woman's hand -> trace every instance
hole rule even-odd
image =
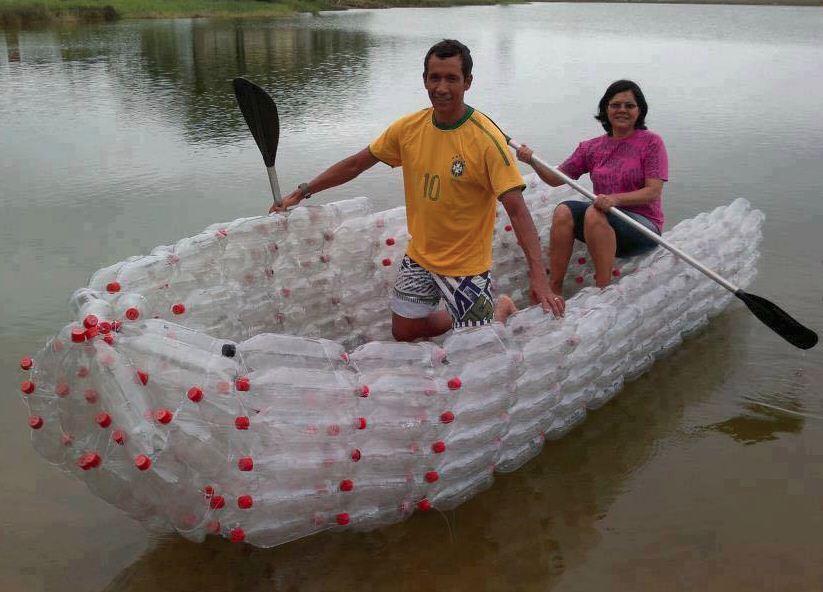
[[[284,214],[288,208],[295,206],[303,199],[303,195],[299,188],[298,188],[284,198],[282,202],[279,206],[277,204],[273,203],[269,210],[269,214],[277,212],[278,213]]]
[[[522,143],[516,152],[516,154],[518,159],[523,162],[527,164],[531,165],[532,163],[533,150],[526,145]]]
[[[603,212],[608,213],[612,207],[619,205],[618,201],[611,195],[599,194],[593,203],[594,207]]]

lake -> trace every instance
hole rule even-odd
[[[465,99],[550,162],[561,162],[581,140],[603,133],[593,117],[598,99],[609,82],[625,76],[640,82],[651,108],[646,123],[666,140],[671,170],[664,197],[668,225],[742,196],[766,213],[760,273],[750,290],[774,300],[814,329],[823,330],[823,201],[820,188],[823,159],[823,12],[816,8],[778,7],[554,3],[529,5],[339,12],[276,21],[166,20],[0,33],[0,379],[6,387],[0,402],[0,590],[10,591],[352,590],[356,589],[577,590],[794,590],[823,588],[823,402],[823,349],[794,350],[736,304],[576,429],[517,472],[499,476],[493,487],[449,514],[430,513],[370,534],[326,533],[266,551],[215,539],[198,546],[175,536],[153,536],[34,453],[18,389],[20,357],[34,353],[69,320],[68,298],[98,268],[198,232],[213,222],[265,213],[271,198],[262,161],[235,103],[230,82],[240,74],[269,89],[280,109],[281,137],[277,163],[282,188],[289,190],[337,160],[366,146],[391,120],[429,104],[422,83],[422,58],[429,46],[446,36],[460,39],[473,50],[475,80]],[[360,195],[372,196],[376,210],[402,204],[401,174],[379,165],[348,185],[316,196],[318,203]]]

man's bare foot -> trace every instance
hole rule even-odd
[[[502,295],[498,297],[495,308],[494,317],[495,321],[506,324],[505,323],[507,319],[518,310],[512,299],[507,295]]]

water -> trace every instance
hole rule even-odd
[[[432,43],[445,36],[460,38],[474,50],[475,80],[466,100],[550,161],[560,161],[583,139],[600,133],[591,115],[606,84],[622,76],[640,82],[651,105],[647,123],[667,141],[671,169],[664,200],[669,224],[743,195],[767,214],[760,275],[750,291],[767,296],[819,330],[823,327],[823,245],[818,230],[823,220],[818,171],[823,158],[823,131],[818,102],[823,90],[823,14],[813,8],[646,5],[549,4],[496,7],[354,11],[273,22],[188,20],[143,22],[0,34],[0,381],[7,386],[0,401],[0,590],[120,590],[421,589],[819,589],[823,583],[820,500],[823,495],[823,409],[818,394],[823,378],[822,350],[795,351],[737,306],[730,310],[561,441],[548,445],[541,456],[452,513],[416,516],[409,522],[368,534],[320,535],[267,551],[231,545],[221,540],[196,546],[174,537],[154,537],[46,463],[31,450],[24,408],[17,399],[18,358],[36,350],[69,319],[68,298],[98,267],[195,233],[212,222],[263,213],[271,200],[262,160],[235,105],[229,81],[240,73],[271,90],[281,113],[281,139],[277,163],[281,184],[287,190],[372,140],[393,118],[427,104],[421,81],[421,57]],[[352,183],[312,198],[325,201],[366,194],[385,209],[402,203],[400,173],[379,165]]]

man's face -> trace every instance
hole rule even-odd
[[[441,58],[434,55],[429,57],[427,72],[424,78],[424,84],[432,104],[436,112],[447,113],[457,112],[463,105],[463,95],[470,87],[472,80],[472,76],[464,77],[462,71],[462,60],[460,56]]]

